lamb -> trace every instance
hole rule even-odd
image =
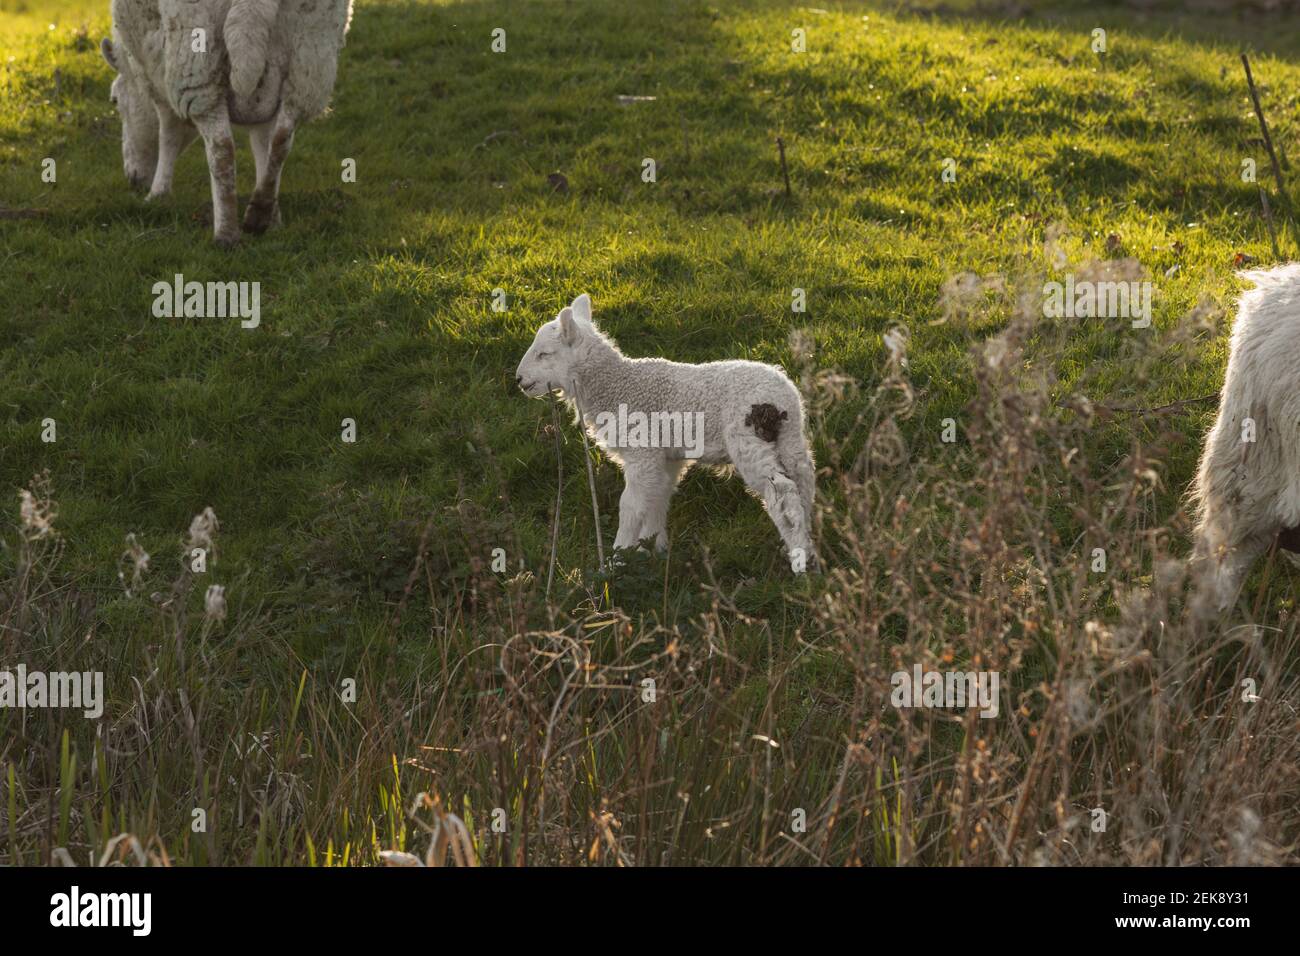
[[[351,20],[351,0],[112,0],[113,38],[101,41],[101,53],[117,73],[109,95],[122,116],[124,172],[133,186],[149,186],[148,200],[154,200],[170,192],[177,156],[199,135],[204,141],[213,197],[215,241],[222,246],[234,245],[240,237],[236,191],[234,125],[249,128],[256,169],[256,186],[243,218],[243,230],[257,234],[280,222],[278,196],[281,173],[297,126],[325,111],[334,88],[338,56]]]
[[[1220,613],[1232,606],[1249,566],[1277,539],[1284,548],[1294,548],[1300,523],[1300,262],[1240,275],[1256,285],[1240,297],[1218,417],[1208,436],[1191,494],[1199,515],[1193,559]]]
[[[625,488],[621,496],[615,549],[632,548],[651,537],[658,551],[666,548],[668,503],[685,471],[693,464],[733,465],[751,491],[762,500],[787,549],[794,573],[804,572],[813,556],[811,537],[815,484],[813,457],[805,435],[805,416],[800,394],[786,374],[775,366],[740,360],[687,364],[656,358],[629,358],[593,323],[590,297],[585,292],[540,329],[517,369],[516,382],[528,397],[538,398],[555,391],[574,408],[575,418],[624,472]]]

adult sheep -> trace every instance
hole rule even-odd
[[[1207,439],[1192,493],[1198,512],[1194,560],[1206,576],[1210,594],[1221,612],[1231,606],[1250,566],[1276,540],[1290,550],[1296,550],[1300,520],[1300,262],[1271,269],[1240,273],[1256,286],[1240,297],[1218,417]]]
[[[242,222],[245,230],[258,234],[279,221],[278,196],[280,177],[297,126],[325,111],[334,87],[338,55],[351,19],[351,0],[112,0],[113,37],[102,41],[102,55],[117,72],[110,94],[122,117],[124,169],[131,184],[141,187],[149,184],[149,200],[169,193],[177,156],[198,135],[204,140],[213,198],[215,240],[223,246],[236,243],[240,235],[236,191],[234,126],[248,127],[256,166],[256,185]]]

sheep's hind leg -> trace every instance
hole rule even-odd
[[[198,135],[193,125],[178,117],[168,108],[160,106],[157,110],[159,119],[159,153],[154,178],[146,201],[159,199],[171,191],[176,161],[181,153]]]
[[[778,455],[782,468],[795,481],[803,511],[805,524],[810,537],[814,526],[814,516],[816,485],[816,473],[811,451],[801,429],[792,429],[787,433],[783,432],[777,443]],[[806,554],[808,567],[815,567],[816,556],[811,550]]]
[[[194,122],[205,145],[213,198],[213,223],[215,242],[227,248],[237,243],[240,235],[236,188],[235,142],[224,104],[219,111],[210,116],[196,117]]]
[[[291,148],[294,132],[294,123],[282,110],[273,122],[252,128],[250,133],[257,169],[257,185],[245,213],[243,228],[250,233],[259,234],[280,223],[278,200],[281,173]]]
[[[729,455],[737,471],[752,491],[761,498],[785,545],[790,558],[792,570],[796,573],[804,572],[812,555],[811,538],[803,499],[799,487],[781,465],[775,447],[757,436],[742,433],[727,435],[726,443]]]

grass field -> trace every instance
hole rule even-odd
[[[1179,564],[1189,547],[1181,503],[1214,403],[1153,415],[1113,414],[1098,406],[1157,406],[1218,391],[1239,261],[1276,262],[1245,158],[1272,196],[1284,259],[1296,252],[1290,210],[1273,185],[1238,59],[1247,50],[1278,143],[1295,150],[1300,19],[1105,6],[1079,15],[1052,4],[1011,20],[1001,6],[662,2],[358,2],[330,113],[299,132],[283,181],[283,227],[225,252],[212,244],[206,165],[198,146],[182,156],[172,197],[149,205],[126,185],[99,39],[110,29],[106,2],[0,0],[0,539],[0,663],[105,672],[105,717],[0,709],[0,863],[97,862],[139,841],[144,858],[179,863],[374,863],[380,850],[426,850],[426,827],[465,823],[474,855],[486,863],[1105,863],[1298,861],[1294,572],[1278,561],[1259,567],[1232,619],[1205,623],[1189,616]],[[513,371],[537,327],[582,290],[624,352],[693,361],[752,357],[803,375],[822,473],[821,573],[793,579],[771,522],[738,480],[691,472],[672,505],[670,554],[599,572],[583,445],[567,412],[558,419],[563,479],[554,586],[545,599],[558,468],[552,409],[517,392]],[[1045,278],[1126,259],[1155,285],[1153,324],[1025,317]],[[888,709],[890,672],[920,659],[998,668],[1007,699],[1000,719]],[[261,282],[262,323],[153,317],[154,282],[186,279]],[[208,570],[189,571],[185,529],[209,506],[220,521]],[[612,542],[622,479],[615,465],[593,457],[604,543]],[[19,517],[19,488],[55,503],[54,535]],[[885,333],[908,330],[907,365],[891,364]],[[203,612],[209,585],[225,587],[225,619]],[[240,141],[240,197],[252,190],[252,155]],[[127,535],[152,556],[134,583]],[[1237,700],[1244,678],[1259,680],[1261,702]],[[1108,549],[1107,572],[1087,568],[1094,546]],[[792,194],[785,193],[776,140],[784,141]],[[1103,834],[1088,831],[1097,806],[1113,821]]]

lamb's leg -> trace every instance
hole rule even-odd
[[[738,428],[725,435],[724,439],[730,459],[751,491],[762,499],[787,549],[795,574],[805,571],[812,554],[811,536],[799,487],[781,465],[775,446],[746,429]]]
[[[155,200],[169,193],[171,189],[176,161],[181,153],[198,135],[193,125],[175,115],[168,107],[157,107],[159,122],[159,151],[155,173],[147,200]]]
[[[193,119],[204,141],[208,164],[213,198],[214,237],[218,245],[229,247],[238,242],[240,234],[238,216],[236,186],[235,142],[224,104],[212,114]]]
[[[257,234],[280,222],[278,194],[282,169],[291,149],[295,125],[283,110],[278,113],[274,122],[253,128],[250,135],[257,164],[257,185],[245,213],[243,226],[246,231]]]
[[[813,527],[816,474],[812,453],[801,429],[782,430],[777,445],[780,464],[785,471],[795,482],[803,509],[805,525],[810,535]],[[808,566],[812,566],[815,557],[811,552],[807,555]]]
[[[647,492],[645,510],[637,540],[653,537],[656,550],[661,553],[665,552],[668,544],[667,521],[670,501],[680,479],[691,462],[685,460],[664,458],[659,461],[657,470],[648,467],[644,486]]]
[[[623,463],[625,486],[619,505],[619,525],[614,544],[614,550],[635,547],[645,537],[658,534],[659,530],[650,525],[664,521],[657,516],[666,514],[672,487],[669,483],[661,460],[651,456],[639,457],[628,456]]]
[[[631,473],[625,473],[625,487],[620,499],[619,510],[619,525],[614,544],[614,550],[634,547],[639,539],[639,534],[645,508],[643,491],[637,486]]]

